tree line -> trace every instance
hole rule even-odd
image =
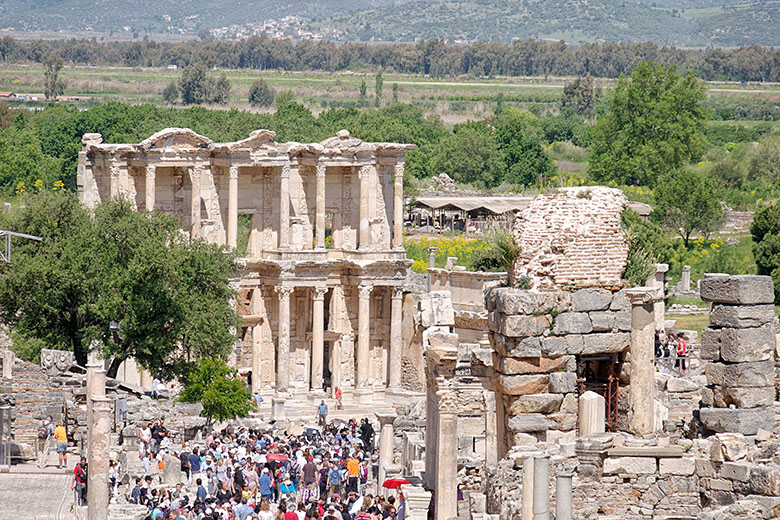
[[[350,43],[279,40],[257,37],[236,41],[203,40],[178,43],[163,43],[147,40],[121,43],[92,40],[33,41],[25,42],[5,37],[0,39],[0,61],[41,62],[53,51],[71,64],[114,65],[160,67],[169,65],[186,66],[197,63],[231,69],[275,69],[289,71],[311,70],[334,71],[353,69],[387,70],[401,73],[430,75],[435,77],[474,76],[590,76],[609,78],[631,73],[640,62],[649,61],[676,66],[681,72],[691,72],[700,79],[739,81],[780,81],[780,49],[765,48],[756,45],[729,49],[692,50],[646,43],[590,43],[579,46],[532,39],[518,40],[510,44],[495,42],[477,42],[470,44],[449,44],[443,39],[431,39],[412,44],[389,44]]]

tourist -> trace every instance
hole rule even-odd
[[[347,462],[348,480],[346,489],[347,493],[358,493],[358,487],[359,463],[354,456],[351,456]]]
[[[86,458],[82,456],[79,462],[74,469],[74,474],[72,482],[72,490],[74,490],[76,494],[76,501],[78,506],[83,506],[87,505],[86,489],[88,478],[88,470]]]
[[[318,406],[318,426],[323,427],[327,424],[327,419],[328,407],[324,400],[321,400],[321,402]]]
[[[213,468],[208,468],[206,472],[206,479],[208,495],[211,496],[215,496],[218,488],[219,482],[218,478],[212,469]]]
[[[201,478],[197,478],[196,481],[197,488],[196,497],[200,500],[204,502],[207,496],[207,492],[206,489],[202,486],[202,482]]]
[[[259,479],[259,488],[262,500],[269,502],[273,499],[272,486],[272,481],[269,472],[269,468],[263,468],[262,473]]]
[[[336,400],[336,406],[337,410],[343,410],[342,397],[342,390],[338,387],[337,387],[334,392],[334,396]]]
[[[190,473],[189,477],[190,481],[199,474],[201,473],[201,459],[198,448],[194,447],[191,454],[188,456],[188,460],[190,469]]]
[[[250,506],[248,504],[247,498],[242,498],[240,506],[236,510],[236,516],[238,520],[245,520],[248,516],[254,512],[254,509]]]
[[[139,447],[139,458],[143,459],[145,454],[150,450],[152,438],[152,433],[148,423],[143,423],[140,427],[138,431]]]
[[[258,520],[274,520],[274,514],[270,510],[270,506],[268,500],[262,500],[259,505],[259,510],[257,514]]]
[[[142,499],[145,491],[142,485],[142,480],[140,477],[135,479],[135,486],[131,491],[129,499],[129,502],[133,504],[143,504]]]
[[[37,437],[38,441],[37,443],[38,453],[37,465],[42,470],[46,465],[50,448],[51,439],[55,432],[52,416],[48,416],[39,422]]]
[[[67,432],[62,421],[59,421],[54,431],[54,435],[56,444],[56,449],[58,456],[58,468],[60,469],[67,468]]]
[[[687,373],[687,355],[688,357],[687,343],[682,332],[677,334],[677,348],[676,346],[677,359],[675,363],[675,367],[681,370],[683,374]]]

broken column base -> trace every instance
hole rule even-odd
[[[700,411],[700,419],[705,429],[717,433],[731,432],[738,433],[745,435],[756,435],[759,429],[772,430],[774,425],[775,414],[773,409],[769,407],[762,408],[743,409],[719,408],[702,408]]]
[[[283,421],[286,419],[285,406],[286,398],[282,397],[272,397],[272,421]]]

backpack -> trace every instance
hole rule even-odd
[[[86,482],[87,480],[87,466],[88,465],[84,464],[85,465],[79,464],[79,471],[77,475],[77,478],[82,482]]]
[[[41,439],[46,439],[49,435],[49,430],[48,425],[47,425],[42,422],[39,426],[38,429],[38,438]]]

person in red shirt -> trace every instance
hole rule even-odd
[[[86,458],[82,456],[79,463],[74,467],[74,474],[72,482],[72,489],[75,490],[77,497],[77,503],[79,506],[83,506],[87,505],[86,500],[86,491],[88,470]]]
[[[287,511],[284,515],[284,520],[299,520],[299,517],[296,512],[296,507],[294,503],[292,503],[288,505]]]
[[[680,368],[684,374],[687,368],[687,344],[685,340],[682,331],[677,336],[677,359],[675,362],[675,368]]]

